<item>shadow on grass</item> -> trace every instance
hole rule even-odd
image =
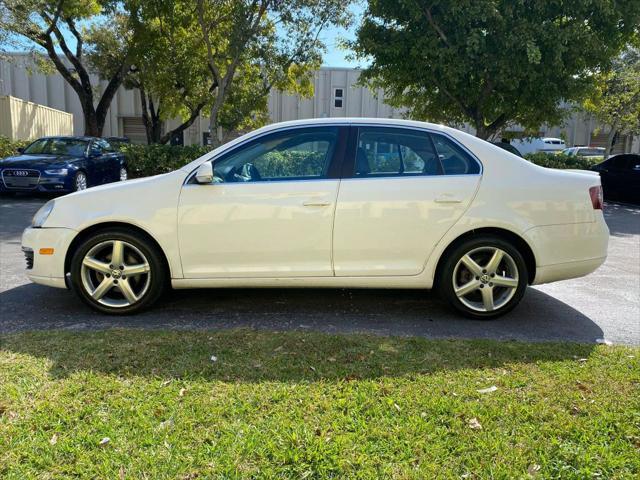
[[[49,372],[56,379],[91,371],[123,377],[146,377],[165,380],[180,379],[234,382],[255,382],[272,381],[283,382],[344,381],[385,377],[408,377],[453,370],[498,368],[514,364],[561,361],[588,357],[595,346],[575,343],[538,343],[502,342],[487,340],[429,340],[417,338],[386,337],[362,335],[334,335],[306,332],[268,332],[245,329],[218,331],[152,331],[116,329],[96,332],[73,332],[57,331],[14,334],[0,337],[1,349],[14,354],[28,355],[49,362]]]

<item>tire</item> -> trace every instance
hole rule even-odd
[[[437,280],[438,289],[442,297],[455,309],[470,318],[488,320],[504,315],[516,307],[524,295],[528,282],[528,274],[525,260],[520,252],[509,242],[499,237],[491,235],[483,235],[464,241],[453,249],[445,258]]]
[[[116,315],[125,315],[137,313],[149,307],[159,299],[168,286],[168,271],[161,253],[157,247],[143,235],[126,229],[108,229],[100,232],[84,240],[73,254],[70,271],[72,289],[87,305],[100,312]],[[121,260],[114,261],[114,256],[119,256]]]
[[[119,181],[126,181],[128,178],[128,171],[126,167],[122,166],[119,171]]]
[[[79,191],[85,190],[88,186],[88,180],[85,171],[79,171],[74,175],[72,188],[74,192]]]

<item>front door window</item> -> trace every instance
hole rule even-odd
[[[268,135],[238,149],[214,161],[214,182],[219,183],[276,181],[291,180],[309,180],[326,178],[328,170],[338,138],[338,127],[333,127],[295,129]]]

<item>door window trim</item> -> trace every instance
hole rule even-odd
[[[335,146],[325,175],[319,177],[307,178],[294,177],[275,180],[256,182],[234,182],[224,183],[224,185],[232,185],[263,184],[287,182],[308,182],[340,179],[341,165],[343,164],[346,152],[349,132],[349,124],[320,124],[318,125],[307,125],[291,126],[269,131],[257,136],[248,139],[228,149],[198,165],[186,178],[182,185],[195,184],[195,175],[197,170],[202,163],[211,162],[213,166],[216,161],[220,161],[232,155],[242,149],[249,147],[253,144],[258,143],[268,136],[280,134],[294,130],[307,129],[337,128],[338,132]]]
[[[319,124],[307,124],[286,126],[268,131],[240,142],[215,156],[204,161],[195,166],[185,179],[183,185],[191,184],[200,165],[206,162],[214,162],[231,152],[265,136],[290,130],[306,128],[339,127],[338,142],[326,178],[301,181],[321,181],[331,179],[373,179],[376,177],[354,177],[353,172],[355,165],[355,149],[357,145],[357,127],[378,127],[414,130],[431,134],[442,135],[462,149],[476,161],[481,169],[476,174],[434,175],[421,177],[428,178],[483,175],[484,167],[479,158],[464,145],[448,133],[427,127],[408,125],[356,122],[330,122]],[[413,176],[398,176],[397,178],[413,178]],[[292,182],[301,180],[288,180]]]

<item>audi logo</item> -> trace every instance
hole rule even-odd
[[[29,172],[25,170],[18,170],[14,172],[14,176],[28,176],[29,174]]]

